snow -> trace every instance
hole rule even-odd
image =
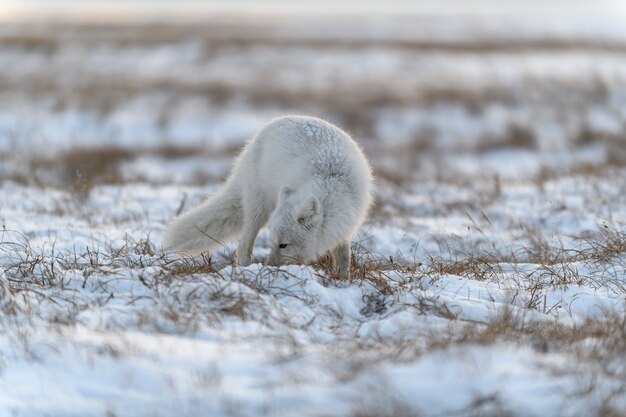
[[[626,316],[626,180],[624,142],[626,82],[621,28],[596,27],[588,21],[572,28],[488,22],[480,28],[458,18],[416,25],[411,19],[377,19],[348,22],[342,30],[321,20],[282,21],[270,28],[240,22],[226,28],[240,38],[181,25],[182,36],[149,38],[150,26],[132,25],[116,29],[75,27],[0,25],[0,83],[0,179],[0,416],[132,416],[511,415],[515,416],[600,415],[608,409],[620,416],[626,409],[623,323]],[[252,266],[232,266],[235,241],[205,259],[179,259],[162,251],[161,242],[166,222],[220,188],[242,143],[271,118],[286,113],[311,113],[341,125],[355,137],[371,160],[377,178],[376,203],[353,243],[353,279],[337,280],[320,265],[264,266],[269,250],[267,229],[259,233]],[[75,162],[67,154],[82,148],[91,165],[106,164],[83,189],[71,176]],[[506,42],[567,40],[573,33],[590,43],[552,49],[539,43],[508,51]],[[99,161],[103,148],[127,151],[120,161]],[[10,37],[24,32],[33,35],[31,44]],[[484,49],[483,42],[495,39],[505,46]],[[401,43],[430,42],[436,47],[422,48]],[[304,126],[306,136],[319,135],[314,126]],[[254,42],[251,30],[268,37]]]

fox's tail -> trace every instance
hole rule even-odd
[[[236,187],[229,183],[221,190],[196,207],[183,214],[172,221],[166,229],[163,244],[165,249],[184,253],[190,255],[196,255],[202,252],[223,244],[228,241],[239,236],[243,228],[243,212],[241,195]]]

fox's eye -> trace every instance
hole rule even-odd
[[[285,243],[282,244],[281,245],[280,243],[279,248],[283,249],[287,247],[289,245]]]

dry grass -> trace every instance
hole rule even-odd
[[[546,258],[532,270],[521,270],[518,275],[504,274],[501,264],[513,262],[493,254],[461,258],[454,261],[432,258],[421,264],[400,264],[367,251],[360,242],[353,246],[352,281],[344,282],[332,274],[328,257],[314,264],[326,286],[357,286],[363,289],[363,306],[361,313],[364,319],[378,319],[404,309],[448,320],[449,328],[418,337],[373,337],[362,339],[344,334],[342,344],[328,346],[329,363],[339,362],[343,366],[335,371],[337,379],[348,383],[388,362],[410,363],[434,352],[474,346],[510,345],[530,349],[538,355],[558,354],[570,359],[573,366],[554,365],[549,371],[557,377],[567,376],[578,382],[578,398],[601,398],[603,405],[596,415],[607,416],[620,412],[619,399],[626,395],[626,369],[621,364],[626,351],[626,317],[611,312],[573,324],[550,319],[539,321],[528,318],[528,308],[551,317],[543,295],[549,288],[584,284],[571,265],[578,262],[606,264],[625,257],[624,232],[606,227],[604,232],[586,237],[576,251]],[[302,358],[306,351],[302,339],[292,333],[308,334],[317,320],[300,324],[276,308],[276,300],[285,297],[300,300],[307,306],[341,322],[343,312],[317,305],[317,299],[299,291],[304,286],[303,278],[291,275],[284,271],[265,268],[255,275],[235,271],[226,277],[210,258],[172,260],[160,253],[150,241],[128,239],[125,245],[101,252],[69,253],[38,253],[30,247],[26,236],[6,230],[0,253],[12,257],[0,279],[0,307],[3,317],[0,323],[12,318],[44,319],[52,326],[70,327],[78,323],[81,312],[122,298],[135,317],[132,327],[149,331],[180,334],[198,333],[207,328],[219,327],[230,318],[259,321],[270,328],[286,329],[280,340],[281,349],[276,351],[276,362],[289,362]],[[506,306],[486,322],[466,321],[436,295],[417,290],[411,302],[402,297],[409,291],[428,287],[447,275],[463,276],[469,279],[514,284],[526,294],[525,310]],[[367,396],[354,398],[353,416],[430,415],[424,410],[416,409],[400,398],[385,394],[384,387],[378,387]],[[458,411],[464,415],[489,416],[515,415],[495,392],[490,396],[479,396],[465,409]],[[127,280],[138,282],[145,290],[125,295],[117,285]],[[83,275],[79,285],[66,277],[77,272]],[[259,337],[266,343],[277,343],[276,334]],[[45,313],[44,305],[62,307],[53,314]],[[21,342],[28,351],[29,336],[26,329]],[[291,278],[296,283],[286,288],[280,281]],[[602,275],[594,277],[602,285],[615,285],[609,280],[602,284]],[[368,401],[379,393],[385,400]],[[108,354],[123,355],[121,351],[111,350]],[[122,321],[121,326],[126,330],[130,324]],[[550,248],[549,254],[563,249]]]
[[[85,194],[97,183],[117,184],[125,182],[119,175],[118,168],[121,162],[129,160],[133,158],[133,153],[125,150],[107,147],[99,149],[74,149],[61,154],[54,162],[55,166],[61,167],[61,178],[64,184],[69,184],[74,180],[74,186],[76,191],[81,194]]]
[[[318,48],[356,48],[369,47],[396,48],[425,51],[442,51],[464,53],[522,52],[528,50],[544,50],[548,51],[569,50],[587,50],[620,52],[626,49],[624,42],[582,38],[578,39],[550,38],[496,38],[471,41],[448,39],[416,40],[409,39],[348,37],[336,39],[309,35],[306,31],[284,34],[271,30],[271,26],[257,22],[238,22],[232,19],[222,20],[213,19],[199,24],[153,23],[140,25],[116,23],[93,23],[85,24],[68,22],[60,23],[51,23],[34,28],[25,25],[15,24],[0,37],[0,45],[16,48],[54,50],[59,44],[79,40],[96,44],[104,40],[118,47],[126,47],[132,45],[148,45],[180,42],[192,37],[203,41],[209,51],[224,45],[230,46],[247,47],[254,45],[278,45],[285,47],[294,45]],[[305,26],[311,27],[311,17],[307,17]]]
[[[490,151],[500,149],[535,149],[537,146],[537,139],[534,132],[529,127],[518,124],[511,124],[503,136],[499,138],[486,138],[480,142],[476,150],[476,151],[481,152]]]
[[[479,345],[488,346],[503,343],[529,347],[542,355],[553,353],[565,355],[572,359],[561,365],[555,365],[551,371],[556,377],[571,376],[578,382],[579,386],[573,395],[584,398],[601,397],[596,416],[609,416],[621,408],[619,401],[626,393],[626,369],[621,362],[626,352],[626,319],[621,315],[610,315],[597,319],[589,318],[582,323],[571,326],[550,322],[546,323],[530,322],[510,310],[506,309],[484,326],[464,324],[459,331],[452,332],[445,337],[433,335],[433,341],[427,350],[438,350],[467,345]],[[612,387],[608,391],[606,384]]]
[[[426,334],[421,338],[424,344],[412,339],[376,339],[376,343],[350,345],[346,358],[355,362],[349,375],[343,377],[349,380],[355,379],[373,365],[383,363],[391,359],[407,363],[434,353],[443,351],[456,352],[462,347],[491,346],[503,345],[530,349],[540,356],[549,355],[561,355],[569,360],[550,365],[550,373],[556,378],[571,377],[577,384],[575,391],[571,393],[572,400],[593,399],[598,411],[592,415],[611,416],[623,408],[619,403],[626,393],[626,369],[623,365],[623,358],[626,353],[626,320],[623,315],[611,314],[596,318],[588,318],[579,324],[569,325],[554,321],[531,321],[520,311],[506,307],[486,323],[460,322],[452,319],[450,328],[444,332],[440,330]],[[489,398],[477,397],[472,405],[458,412],[464,415],[517,415],[496,397]],[[381,400],[382,410],[395,405]],[[366,414],[367,406],[357,411]],[[379,391],[373,390],[374,396]]]
[[[88,71],[79,82],[67,83],[64,77],[43,74],[20,80],[10,76],[0,76],[0,90],[18,93],[38,101],[42,98],[51,99],[57,112],[78,109],[91,111],[105,118],[133,99],[158,94],[168,97],[158,114],[160,128],[167,125],[179,100],[190,97],[206,100],[208,106],[219,108],[240,99],[253,108],[276,108],[313,114],[332,115],[339,124],[360,140],[371,155],[382,156],[393,163],[381,163],[383,158],[372,158],[377,176],[385,185],[404,187],[427,175],[438,175],[422,170],[423,161],[443,160],[448,150],[437,149],[438,131],[426,129],[414,133],[408,144],[393,144],[393,138],[381,138],[377,125],[380,109],[399,110],[413,109],[429,111],[441,105],[458,107],[478,118],[492,105],[502,105],[511,113],[525,107],[534,107],[537,101],[556,112],[555,120],[581,116],[582,121],[577,132],[570,133],[569,147],[576,148],[600,143],[607,148],[607,161],[572,165],[561,169],[547,166],[537,175],[536,183],[540,186],[565,174],[602,175],[608,166],[623,168],[626,162],[623,132],[611,134],[596,130],[584,121],[586,113],[580,111],[591,103],[606,103],[612,87],[592,73],[586,82],[572,83],[566,80],[531,80],[513,90],[509,84],[487,83],[478,87],[461,82],[450,85],[423,85],[417,80],[404,80],[413,83],[408,86],[375,79],[353,85],[340,82],[312,86],[306,83],[287,85],[269,74],[260,74],[252,85],[240,85],[227,79],[177,78],[165,74],[161,77],[116,76],[107,78],[106,83]],[[153,47],[195,40],[206,54],[199,59],[208,59],[238,47],[244,55],[257,47],[278,49],[293,46],[322,51],[327,48],[349,51],[376,48],[418,53],[436,51],[446,54],[467,54],[520,53],[542,51],[620,51],[626,46],[623,42],[567,39],[520,39],[411,41],[399,39],[319,38],[305,34],[281,32],[263,24],[214,22],[209,25],[146,24],[141,26],[102,24],[84,25],[67,23],[37,28],[15,26],[0,36],[0,45],[54,56],[63,45],[74,43],[88,47],[104,45],[113,48]],[[33,161],[47,172],[62,171],[59,183],[72,185],[79,193],[101,183],[118,183],[121,179],[115,168],[119,163],[137,157],[119,149],[94,151],[103,163],[86,164],[80,154],[91,150],[80,149],[67,154],[67,168],[54,167],[55,161]],[[532,123],[511,122],[500,135],[485,134],[478,143],[460,144],[452,153],[474,152],[478,154],[506,148],[539,152],[537,134]],[[11,179],[17,182],[47,186],[52,182],[46,172],[34,178],[25,170],[15,172]],[[195,149],[164,148],[156,151],[166,158],[194,156]],[[459,177],[452,172],[450,176],[435,178],[450,182]],[[204,183],[214,178],[197,178],[195,183]],[[237,151],[229,149],[226,153],[231,157]]]
[[[576,397],[601,400],[595,416],[622,416],[626,376],[626,318],[609,310],[583,320],[560,320],[568,314],[547,297],[553,292],[580,287],[620,295],[626,294],[623,272],[626,268],[626,236],[623,225],[603,227],[600,231],[579,236],[573,248],[549,241],[540,230],[521,224],[518,239],[525,247],[509,254],[489,248],[488,238],[481,229],[493,226],[483,211],[506,196],[500,177],[475,178],[435,177],[437,187],[453,184],[476,195],[476,199],[456,198],[432,204],[438,216],[466,214],[484,243],[474,248],[472,236],[443,238],[437,255],[402,261],[366,250],[367,241],[354,243],[349,281],[335,275],[328,255],[315,262],[309,279],[280,268],[260,268],[258,272],[228,267],[233,257],[171,259],[148,239],[137,241],[130,238],[119,248],[98,241],[99,249],[65,252],[32,247],[28,237],[4,228],[0,254],[4,264],[0,276],[0,333],[12,325],[19,329],[18,342],[36,360],[30,332],[35,326],[47,326],[61,334],[82,323],[84,312],[117,307],[115,318],[94,326],[123,331],[136,329],[167,334],[203,335],[209,329],[226,329],[228,320],[256,322],[262,330],[252,343],[275,347],[272,358],[277,364],[296,363],[311,355],[310,342],[316,354],[329,356],[320,362],[334,368],[329,373],[343,386],[388,364],[413,363],[434,353],[475,347],[510,346],[531,351],[540,358],[558,356],[568,363],[548,369],[555,378],[570,377],[579,383]],[[323,88],[302,85],[286,86],[263,74],[250,88],[217,80],[158,78],[113,77],[105,83],[90,74],[83,81],[69,84],[62,78],[40,76],[19,80],[0,75],[0,89],[39,99],[53,96],[54,112],[83,108],[105,118],[133,99],[155,93],[167,95],[169,101],[157,121],[166,128],[177,99],[202,97],[211,106],[228,109],[234,98],[253,108],[280,108],[328,114],[361,141],[372,158],[379,184],[389,195],[380,195],[371,217],[384,225],[390,215],[409,220],[421,214],[394,198],[424,176],[423,162],[443,161],[446,152],[483,154],[504,149],[538,152],[541,147],[535,125],[513,122],[498,135],[485,134],[481,141],[456,144],[453,150],[441,150],[437,130],[421,129],[399,145],[379,132],[380,110],[431,110],[440,106],[458,107],[477,119],[492,105],[502,105],[512,112],[528,106],[549,105],[559,116],[578,115],[578,107],[608,101],[610,89],[600,78],[577,86],[561,80],[536,80],[512,89],[509,84],[431,86],[392,84],[387,78],[350,86],[332,82]],[[87,47],[148,48],[194,40],[207,62],[221,51],[296,47],[320,51],[355,51],[377,48],[404,53],[435,52],[452,56],[582,51],[623,53],[626,45],[622,42],[538,39],[477,41],[422,41],[314,38],[308,35],[280,36],[269,26],[216,23],[194,26],[58,25],[52,28],[22,27],[0,37],[0,47],[36,51],[51,57],[70,44]],[[52,186],[70,190],[74,206],[63,201],[48,209],[58,216],[70,215],[96,185],[126,183],[120,167],[144,155],[175,161],[207,154],[205,149],[168,146],[148,149],[78,148],[50,158],[26,157],[24,167],[5,179],[41,187]],[[545,169],[534,180],[539,190],[562,175],[603,176],[626,165],[623,134],[605,134],[583,123],[566,145],[575,150],[601,143],[607,150],[608,161]],[[510,298],[497,301],[502,307],[485,321],[470,319],[454,303],[464,296],[443,298],[436,285],[457,277],[486,288],[510,289]],[[380,386],[364,387],[363,395],[354,398],[353,417],[430,415],[386,389],[382,380]],[[349,318],[338,306],[324,304],[305,290],[311,278],[323,286],[362,290],[357,318]],[[502,417],[516,415],[498,394],[479,396],[457,415]],[[415,334],[399,328],[395,334],[362,336],[361,325],[384,321],[399,312],[414,314]],[[312,320],[305,322],[284,307],[291,302],[314,312]],[[105,343],[99,353],[119,358],[127,353],[125,347]],[[442,324],[436,331],[416,326],[429,320]],[[219,152],[230,160],[238,149],[228,148]],[[195,183],[218,182],[218,178],[195,178]],[[2,162],[16,157],[9,152],[0,157]],[[320,341],[320,328],[329,338]]]
[[[586,236],[579,238],[580,244],[580,249],[573,250],[573,256],[580,261],[592,261],[600,263],[608,263],[626,254],[626,231],[623,229],[616,229],[605,224],[598,232],[585,234]]]
[[[200,259],[190,258],[184,258],[177,262],[173,263],[171,267],[164,268],[171,276],[183,278],[188,277],[194,274],[206,274],[217,273],[219,270],[213,262],[212,258],[206,254],[201,254]]]
[[[101,185],[118,185],[127,184],[129,180],[122,171],[122,165],[145,155],[172,161],[205,155],[209,162],[219,158],[225,158],[232,159],[239,149],[229,148],[209,153],[208,150],[195,147],[186,147],[164,146],[143,150],[112,147],[96,148],[76,148],[50,156],[31,156],[24,158],[24,165],[20,165],[19,168],[0,177],[0,181],[8,180],[21,184],[43,188],[48,187],[53,187],[72,191],[74,195],[86,198],[93,187]],[[223,178],[199,172],[194,176],[190,176],[188,182],[195,184],[204,184],[222,181]],[[149,182],[146,178],[140,177],[131,179],[135,181]],[[0,156],[1,160],[10,156]]]

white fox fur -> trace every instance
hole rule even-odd
[[[338,274],[345,276],[349,274],[350,252],[350,240],[364,220],[371,202],[372,182],[371,168],[359,146],[344,132],[334,125],[316,118],[301,116],[287,116],[273,120],[261,129],[246,145],[234,165],[232,172],[222,189],[204,202],[174,220],[165,231],[164,247],[169,250],[195,255],[236,238],[240,238],[237,250],[237,263],[242,266],[250,265],[253,246],[258,232],[265,224],[269,224],[271,249],[268,263],[273,265],[296,262],[311,262],[331,249]]]

